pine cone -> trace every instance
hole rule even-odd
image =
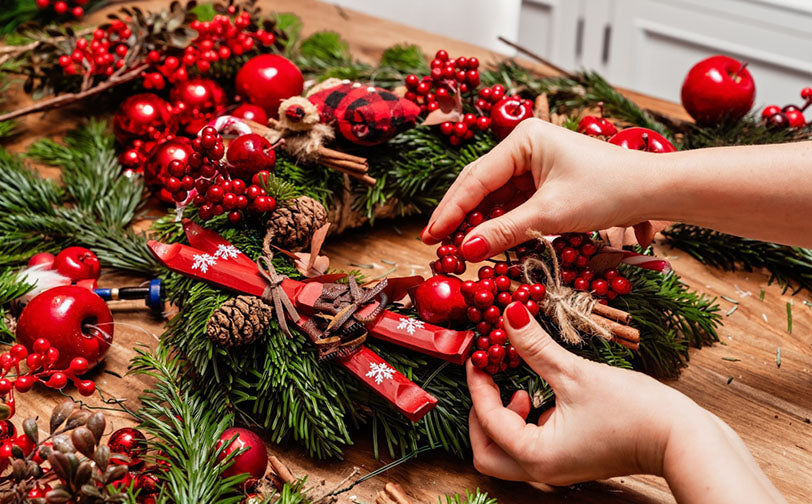
[[[255,342],[264,335],[273,317],[273,309],[256,296],[241,295],[227,301],[212,313],[207,325],[207,335],[214,342],[224,347],[249,344]]]
[[[295,251],[307,246],[310,242],[315,231],[327,223],[327,212],[321,203],[307,196],[300,196],[292,201],[290,205],[277,208],[271,215],[266,224],[266,243],[270,234],[270,242],[284,249]]]

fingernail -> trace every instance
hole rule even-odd
[[[475,237],[463,243],[461,251],[464,257],[467,261],[474,262],[478,262],[488,258],[489,251],[489,247],[486,241],[481,237]]]
[[[527,325],[530,321],[529,311],[519,302],[515,302],[506,307],[505,314],[511,328],[515,329],[519,329]]]

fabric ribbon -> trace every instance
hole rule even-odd
[[[262,296],[263,301],[270,305],[274,306],[275,313],[283,333],[289,337],[293,337],[287,325],[286,315],[294,322],[298,322],[300,317],[295,307],[281,286],[282,281],[287,277],[276,272],[272,262],[272,256],[266,255],[262,255],[257,261],[258,270],[260,275],[266,279],[268,283]]]
[[[602,338],[606,340],[611,340],[613,336],[609,330],[596,322],[591,316],[593,307],[597,301],[589,292],[577,291],[561,283],[560,268],[557,256],[550,242],[539,231],[529,230],[528,235],[544,244],[551,256],[552,272],[545,261],[530,257],[523,262],[523,270],[525,281],[530,284],[538,283],[538,279],[534,276],[534,272],[540,270],[544,276],[543,282],[546,286],[546,295],[541,307],[542,311],[555,322],[559,328],[562,339],[571,344],[579,344],[583,342],[579,330]]]

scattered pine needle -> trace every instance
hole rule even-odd
[[[726,316],[728,316],[728,317],[734,313],[738,308],[738,305],[734,305],[727,313],[726,311]]]
[[[760,294],[759,298],[763,303],[765,296],[766,292],[765,289],[762,288]]]
[[[739,301],[723,295],[719,296],[726,301],[738,305],[739,303]]]
[[[385,264],[397,266],[397,263],[393,261],[385,259],[381,259],[381,262]]]
[[[354,263],[350,263],[350,266],[355,267],[366,269],[374,269],[374,265],[372,264],[366,264]]]
[[[812,302],[810,302],[806,300],[805,301],[804,299],[803,304],[807,306],[812,307]]]
[[[781,346],[777,347],[776,356],[776,364],[779,369],[781,366]]]
[[[787,317],[787,330],[788,334],[792,334],[792,305],[791,301],[786,303]]]
[[[731,376],[727,379],[727,383],[728,385],[731,384],[734,379],[734,378],[735,377]]]
[[[721,359],[725,361],[733,362],[737,362],[741,361],[741,359],[729,357],[722,357]]]
[[[765,313],[762,313],[762,317],[764,321],[768,323],[768,319]]]

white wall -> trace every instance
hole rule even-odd
[[[387,19],[490,49],[505,54],[515,54],[510,47],[497,41],[497,37],[501,35],[510,40],[516,40],[518,31],[518,23],[521,0],[326,0],[332,3],[379,17]]]

